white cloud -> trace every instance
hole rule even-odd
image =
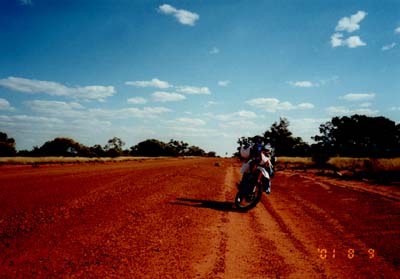
[[[101,118],[112,119],[143,118],[154,118],[164,113],[171,112],[170,109],[162,107],[144,107],[143,109],[135,108],[107,109],[103,109],[95,108],[87,109],[78,103],[72,102],[49,101],[45,100],[26,101],[25,103],[33,112],[52,117],[56,117],[62,119],[68,118],[68,119],[72,118],[75,120],[84,120],[91,119],[93,120]]]
[[[360,27],[359,23],[364,19],[367,14],[366,12],[362,11],[358,11],[357,13],[352,15],[349,17],[344,17],[340,19],[335,29],[335,31],[346,31],[350,33],[360,29]]]
[[[400,26],[395,29],[395,33],[400,34]]]
[[[343,38],[342,40],[343,36],[341,33],[334,33],[331,37],[331,43],[332,47],[337,47],[342,46]]]
[[[211,54],[217,54],[221,51],[216,47],[213,47],[209,52]]]
[[[253,121],[254,119],[251,120],[247,119],[237,119],[235,120],[225,121],[220,123],[219,126],[222,129],[228,129],[230,133],[231,132],[238,132],[238,130],[242,130],[241,132],[242,134],[237,136],[238,137],[243,136],[243,134],[251,130],[256,131],[260,128],[260,124],[258,124]],[[231,130],[235,130],[236,131],[231,131]]]
[[[361,40],[359,36],[352,36],[343,41],[343,45],[346,46],[348,46],[350,48],[355,48],[360,46],[364,46],[367,44]]]
[[[197,118],[187,118],[184,117],[180,118],[175,119],[177,120],[171,121],[169,122],[172,123],[180,125],[184,125],[187,126],[187,125],[192,126],[202,126],[206,125],[206,122],[204,120]]]
[[[148,81],[128,81],[124,83],[127,85],[129,85],[137,87],[153,87],[157,88],[164,89],[172,87],[172,85],[165,81],[162,81],[157,78],[153,78],[152,80]]]
[[[319,85],[316,83],[314,83],[310,81],[297,81],[293,82],[290,82],[288,83],[294,87],[309,88],[313,87],[317,87]]]
[[[63,119],[56,117],[52,117],[25,115],[14,115],[10,116],[0,115],[0,130],[6,129],[16,140],[18,149],[31,149],[33,145],[40,146],[45,142],[56,137],[70,137],[84,144],[90,144],[106,142],[107,139],[117,134],[115,133],[104,133],[113,127],[109,121],[100,120],[93,118],[81,118],[77,119],[73,118],[67,119]],[[83,142],[80,140],[87,140],[87,142]]]
[[[32,126],[34,124],[40,124],[44,126],[51,127],[55,125],[65,124],[64,123],[64,121],[60,119],[39,116],[19,115],[14,115],[10,116],[4,115],[0,115],[0,118],[1,126],[16,127],[22,128],[25,127],[27,128]]]
[[[153,80],[147,81],[128,81],[124,84],[129,85],[137,87],[153,87],[161,89],[174,88],[175,88],[177,92],[185,94],[204,94],[208,95],[212,93],[208,87],[184,86],[174,86],[166,81],[162,81],[156,78],[151,79]],[[183,99],[182,96],[179,97],[180,94],[172,93],[167,93],[169,94],[173,94],[176,98]],[[222,83],[228,85],[230,81],[222,81]],[[165,94],[155,94],[158,95],[167,95]]]
[[[137,132],[141,124],[146,127],[145,131],[140,131],[140,136],[146,137],[149,133],[154,132],[159,135],[156,124],[161,122],[172,110],[161,106],[157,107],[147,107],[141,108],[129,107],[113,109],[91,108],[85,107],[76,102],[69,102],[42,100],[34,100],[32,101],[25,101],[24,104],[27,108],[26,114],[20,115],[0,115],[0,130],[5,130],[16,139],[18,149],[25,148],[30,149],[34,145],[40,146],[46,141],[53,138],[62,136],[71,137],[86,145],[101,144],[113,136],[117,136],[129,140],[141,140],[146,138],[139,138]],[[126,119],[130,126],[129,133],[125,133],[122,129],[120,119]],[[87,106],[94,106],[90,102]]]
[[[208,107],[217,105],[220,103],[213,101],[208,101],[206,105],[204,106]]]
[[[394,106],[389,109],[391,111],[400,111],[400,107],[396,107]]]
[[[113,110],[101,109],[90,109],[88,112],[91,117],[96,117],[110,119],[117,119],[140,118],[154,118],[164,113],[171,112],[171,110],[167,108],[163,107],[144,107],[143,109],[135,108],[125,108]]]
[[[387,51],[394,48],[394,46],[395,48],[397,44],[394,42],[393,43],[386,45],[385,45],[380,49],[383,51]]]
[[[360,106],[360,107],[365,108],[373,106],[372,105],[372,103],[368,102],[363,102],[365,103],[361,103]]]
[[[371,100],[375,98],[376,94],[374,93],[350,93],[345,95],[339,98],[342,99],[343,99],[347,101],[362,101]]]
[[[193,143],[193,139],[196,139],[200,137],[209,139],[210,137],[211,136],[215,138],[221,137],[220,133],[221,134],[219,130],[214,129],[199,127],[179,126],[180,125],[176,126],[168,126],[168,129],[171,137],[175,138],[177,137],[186,138],[190,137],[190,142]]]
[[[172,6],[167,4],[162,4],[164,5],[159,6],[159,11],[164,14],[174,16],[181,24],[185,25],[194,26],[196,22],[199,18],[199,15],[193,12],[181,9],[176,9],[176,8]]]
[[[361,40],[359,36],[352,36],[346,39],[343,39],[343,35],[340,33],[334,33],[331,37],[331,43],[332,47],[346,46],[350,48],[354,48],[367,45],[366,44],[366,43]]]
[[[227,122],[240,120],[247,119],[253,119],[257,118],[257,114],[251,111],[243,110],[237,112],[225,114],[216,114],[207,113],[206,116],[210,117],[210,118],[218,120],[223,122]]]
[[[229,80],[221,80],[223,81],[218,81],[218,85],[222,87],[226,87],[232,82]]]
[[[208,95],[212,93],[211,92],[208,87],[203,87],[185,86],[178,86],[177,88],[177,92],[183,93],[186,94],[204,94]]]
[[[350,111],[347,107],[341,106],[331,106],[326,109],[326,110],[330,115],[345,114],[349,113]]]
[[[231,82],[230,80],[220,80],[219,82],[218,80],[218,85],[223,87],[227,87]]]
[[[45,81],[15,77],[9,77],[5,79],[0,79],[0,86],[7,88],[11,90],[21,92],[34,94],[37,93],[42,93],[47,94],[53,96],[63,96],[73,98],[88,99],[93,100],[104,101],[106,97],[112,96],[116,92],[113,86],[102,86],[94,85],[96,86],[73,87],[68,87],[62,84],[55,82],[49,81]]]
[[[157,91],[152,94],[153,100],[157,102],[170,102],[181,101],[187,98],[184,95],[176,93],[171,93],[167,92]]]
[[[368,108],[351,108],[343,106],[330,106],[332,107],[328,107],[326,110],[329,115],[335,115],[333,116],[342,115],[351,115],[355,114],[368,115],[374,115],[378,114],[379,111]]]
[[[314,105],[310,103],[301,103],[297,105],[297,108],[300,109],[313,109],[314,107]]]
[[[139,97],[135,97],[127,99],[127,103],[130,104],[143,104],[147,103],[147,100],[145,98]]]
[[[75,109],[84,109],[84,108],[80,103],[74,102],[55,101],[41,100],[35,100],[31,101],[26,101],[25,103],[29,105],[30,108],[37,107],[39,107],[45,109],[49,109],[60,110],[65,111],[66,109],[70,110]]]
[[[337,76],[332,76],[332,77],[325,79],[321,79],[318,84],[319,85],[326,85],[330,83],[335,83],[339,82],[339,77]]]
[[[246,133],[250,131],[248,129],[253,130],[260,127],[252,121],[262,119],[262,116],[258,115],[251,111],[243,110],[231,113],[221,114],[206,113],[205,116],[211,119],[219,121],[218,125],[221,133],[223,131],[220,129],[229,129],[229,133]],[[239,131],[244,129],[244,131],[240,132]]]
[[[76,102],[51,101],[45,100],[34,100],[32,101],[26,101],[25,104],[34,112],[63,118],[67,117],[76,118],[86,118],[84,107],[80,104]]]
[[[254,98],[256,99],[247,100],[246,103],[250,105],[255,107],[260,108],[269,112],[276,112],[277,109],[278,111],[278,107],[280,103],[280,102],[278,99],[274,98]]]
[[[234,116],[239,116],[237,117],[248,119],[253,119],[257,118],[257,114],[251,111],[250,111],[243,110],[239,111],[235,113],[234,112]]]
[[[0,110],[15,110],[6,99],[2,98],[0,98]]]
[[[352,15],[349,17],[344,17],[340,19],[334,31],[345,31],[351,33],[355,31],[360,29],[359,23],[364,19],[367,13],[363,11],[358,11],[357,13]],[[366,43],[362,41],[359,36],[351,36],[347,38],[343,38],[343,34],[336,32],[331,37],[331,43],[332,47],[346,46],[350,48],[355,48],[366,45]]]
[[[292,103],[285,101],[286,102],[281,102],[281,101],[275,98],[257,98],[249,100],[245,102],[250,105],[264,110],[268,112],[274,112],[282,110],[286,110],[305,109],[310,109],[314,108],[314,105],[310,103],[301,103],[297,105],[293,105]]]
[[[328,122],[331,119],[327,118],[288,118],[290,125],[290,129],[295,136],[300,136],[304,141],[308,142],[312,142],[311,137],[315,136],[315,135],[319,134],[319,126],[324,123]]]

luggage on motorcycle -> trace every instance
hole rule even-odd
[[[248,159],[250,157],[251,151],[252,146],[251,145],[246,148],[243,146],[241,146],[240,151],[240,156],[245,159]]]

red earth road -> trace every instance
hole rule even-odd
[[[256,208],[246,213],[239,213],[232,206],[240,166],[235,160],[213,159],[162,159],[120,163],[60,165],[52,165],[35,168],[27,166],[0,166],[0,278],[299,278],[398,278],[400,273],[399,245],[400,241],[400,193],[398,189],[384,186],[375,186],[325,179],[308,174],[285,171],[278,172],[272,183],[272,193],[268,197],[264,194],[262,201]]]

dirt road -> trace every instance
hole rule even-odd
[[[306,173],[280,172],[274,177],[271,196],[264,195],[261,203],[248,213],[238,213],[232,206],[236,184],[240,178],[239,165],[232,160],[214,159],[165,159],[121,163],[42,166],[38,168],[23,166],[0,166],[0,278],[299,278],[397,278],[400,273],[400,191],[382,186],[367,186],[360,183],[343,182],[318,178]]]

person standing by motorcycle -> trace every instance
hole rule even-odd
[[[259,157],[256,158],[256,160],[260,166],[267,170],[268,173],[271,179],[274,175],[274,172],[272,160],[272,150],[271,146],[268,144],[261,148],[261,150],[259,153]],[[271,189],[271,180],[266,178],[262,175],[262,183],[264,186],[265,192],[270,195]]]
[[[244,166],[242,170],[243,175],[240,184],[243,186],[248,183],[251,176],[251,171],[259,166],[265,169],[268,173],[270,178],[274,176],[272,148],[270,144],[266,144],[266,145],[258,143],[259,144],[253,144],[247,149],[247,153],[245,149],[241,149],[241,156],[251,158]],[[265,192],[270,195],[271,189],[271,183],[270,179],[265,178],[267,177],[262,176],[261,181],[264,187]],[[244,153],[248,156],[243,156]]]

